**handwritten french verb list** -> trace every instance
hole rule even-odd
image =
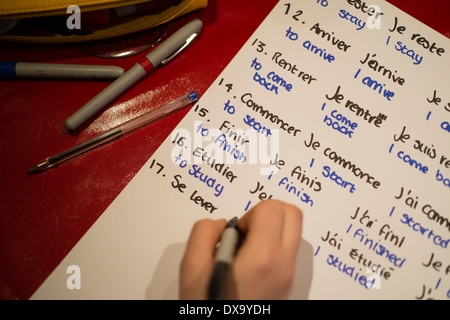
[[[321,21],[313,6],[280,2],[272,14],[286,18],[285,24],[272,33],[278,38],[278,46],[273,45],[270,34],[257,31],[251,38],[236,65],[231,64],[207,92],[204,99],[192,108],[190,121],[174,131],[168,143],[173,147],[169,163],[164,163],[162,154],[156,154],[149,167],[161,180],[162,188],[167,187],[181,199],[195,205],[208,216],[223,215],[222,204],[226,201],[238,211],[245,211],[258,201],[279,197],[292,200],[310,214],[334,194],[344,199],[355,196],[380,198],[393,182],[351,153],[345,152],[332,139],[346,139],[350,143],[361,143],[355,137],[362,136],[361,127],[373,137],[386,137],[387,123],[393,118],[373,104],[362,103],[355,92],[372,89],[389,107],[395,101],[397,89],[409,84],[406,71],[397,69],[386,60],[383,50],[390,50],[411,62],[411,68],[415,69],[423,63],[425,55],[411,48],[414,43],[438,59],[446,53],[440,45],[417,32],[407,35],[407,28],[395,17],[386,46],[378,52],[374,50],[356,54],[355,47],[364,45],[356,42],[352,35]],[[408,297],[418,299],[441,298],[450,299],[450,263],[448,259],[450,223],[447,209],[407,183],[394,181],[402,185],[382,201],[392,206],[388,210],[372,207],[363,201],[352,202],[340,213],[342,224],[325,225],[325,232],[315,235],[315,257],[319,263],[355,285],[351,288],[370,290],[397,285],[400,273],[415,270],[419,275],[413,279],[417,291],[404,293]],[[386,144],[381,163],[397,161],[435,188],[446,190],[450,188],[450,155],[447,150],[432,143],[412,128],[397,123],[398,130]],[[250,135],[255,134],[260,141],[269,141],[278,131],[280,139],[290,139],[299,153],[313,154],[313,158],[290,157],[281,150],[269,156],[266,162],[270,169],[266,175],[251,176],[250,169],[243,174],[242,167],[250,164]],[[367,22],[385,15],[361,1],[349,0],[338,6],[325,0],[309,0],[319,10],[334,10],[340,24],[353,27],[355,33],[370,27]],[[293,117],[284,117],[276,110],[312,87],[319,87],[325,83],[329,90],[321,92],[320,121],[304,127]],[[336,78],[322,78],[316,67],[338,66],[341,55],[350,55],[358,66],[344,82],[336,83]],[[424,121],[430,121],[433,113],[450,112],[450,107],[445,101],[445,92],[437,90],[428,93],[424,101],[430,109]],[[298,59],[292,53],[292,47],[310,57],[307,61]],[[411,246],[418,241],[424,245],[420,253],[411,254]],[[327,140],[317,132],[321,125],[332,133]],[[224,152],[234,163],[218,160],[216,151]],[[210,142],[211,148],[195,144],[196,136]],[[192,117],[197,120],[192,130],[182,129],[192,125]],[[450,125],[440,122],[444,134]],[[394,36],[403,38],[393,45]],[[169,166],[176,168],[167,175]],[[359,80],[367,89],[354,82]],[[348,65],[343,67],[348,74]]]
[[[291,41],[298,42],[301,47],[326,62],[331,64],[337,61],[336,51],[345,54],[351,53],[352,44],[342,36],[339,36],[336,31],[329,28],[328,30],[321,26],[320,22],[315,22],[309,30],[310,32],[303,35],[293,27],[291,26],[286,30],[285,37]],[[354,79],[359,79],[364,86],[383,97],[389,102],[393,100],[395,96],[395,91],[380,80],[375,79],[369,75],[365,75],[360,67],[354,75]],[[375,54],[367,53],[367,56],[360,61],[362,65],[366,65],[371,69],[399,86],[403,86],[405,82],[405,78],[397,75],[397,71],[387,67],[378,61]],[[291,70],[295,68],[292,64],[284,60],[281,53],[277,51],[272,60],[279,61],[279,65]],[[297,10],[293,18],[298,21],[303,14],[303,10]],[[340,10],[339,14],[343,19],[350,15],[346,10]],[[361,7],[363,12],[372,15],[371,11],[365,10],[365,4]],[[287,8],[286,13],[288,16],[291,9],[291,4],[286,4]],[[361,27],[356,30],[360,30],[365,27],[365,23],[361,24],[359,19],[357,20]],[[299,77],[303,76],[300,71]],[[353,22],[353,17],[349,20]],[[302,21],[303,25],[307,21]],[[310,36],[315,34],[315,38]],[[322,45],[325,41],[326,46]],[[351,3],[357,6],[354,2]]]

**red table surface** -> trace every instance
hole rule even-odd
[[[116,121],[123,121],[125,116],[155,107],[195,89],[202,96],[275,5],[277,0],[210,0],[207,8],[177,20],[172,27],[171,33],[193,18],[200,18],[205,24],[201,38],[179,58],[136,85],[116,100],[105,112],[75,134],[64,133],[62,125],[66,118],[107,86],[108,82],[70,81],[34,81],[26,80],[0,81],[0,170],[1,174],[0,197],[0,299],[28,299],[100,216],[162,143],[189,110],[181,111],[128,137],[118,140],[56,168],[41,174],[27,175],[26,171],[37,162],[111,126]],[[133,57],[115,60],[106,60],[92,57],[82,52],[78,45],[50,47],[0,43],[0,61],[15,61],[83,64],[116,64],[128,71],[145,53]],[[436,30],[449,37],[450,31],[448,20],[449,5],[448,0],[390,0],[389,2]]]

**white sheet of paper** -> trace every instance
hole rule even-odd
[[[281,0],[234,59],[176,129],[34,295],[34,299],[177,299],[180,261],[193,223],[202,218],[229,218],[242,215],[261,200],[274,198],[298,205],[304,212],[303,240],[298,258],[296,279],[291,299],[428,299],[450,299],[450,211],[450,169],[449,40],[384,1],[372,0],[373,12],[353,1],[304,0],[300,1]]]

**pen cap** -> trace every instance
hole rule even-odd
[[[154,67],[160,66],[161,62],[169,57],[187,43],[186,42],[193,34],[197,34],[201,32],[203,25],[202,21],[198,19],[194,19],[186,25],[181,28],[177,31],[169,38],[161,44],[145,57],[152,63]]]

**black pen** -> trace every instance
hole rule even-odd
[[[227,287],[229,274],[239,242],[239,233],[237,226],[238,218],[236,217],[229,221],[227,226],[222,235],[220,244],[215,259],[215,263],[209,285],[208,296],[208,300],[226,300],[228,289]]]

